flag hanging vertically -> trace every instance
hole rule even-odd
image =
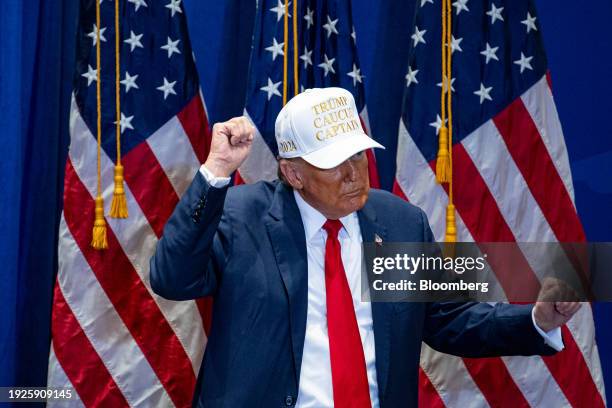
[[[245,114],[256,126],[256,135],[251,153],[239,170],[239,178],[248,183],[260,180],[271,180],[277,177],[276,157],[278,152],[274,135],[274,124],[284,100],[288,100],[298,92],[309,88],[338,86],[353,93],[366,132],[370,134],[364,90],[364,76],[361,71],[357,54],[356,39],[350,0],[284,0],[260,0],[257,7],[246,99]],[[368,150],[370,184],[374,187],[379,187],[378,173],[373,152]]]
[[[411,39],[412,52],[407,69],[403,112],[399,128],[396,181],[394,191],[425,210],[437,241],[444,241],[448,195],[446,185],[437,184],[435,172],[440,128],[446,123],[441,116],[441,86],[450,89],[453,102],[452,180],[458,241],[495,242],[583,242],[585,237],[574,203],[574,193],[566,148],[550,85],[539,23],[533,0],[454,0],[421,0],[418,5],[416,24]],[[592,312],[589,304],[584,304],[575,317],[562,329],[565,349],[554,357],[510,357],[483,359],[463,359],[442,354],[424,346],[421,358],[421,378],[420,401],[422,406],[574,406],[604,407],[605,397],[600,362],[595,341]],[[452,13],[451,35],[449,44],[452,55],[452,72],[446,80],[441,75],[442,1],[447,1]],[[537,276],[539,265],[526,253],[517,260]]]
[[[125,174],[125,195],[129,216],[126,220],[108,217],[114,185],[113,171],[116,160],[115,113],[115,1],[101,1],[99,33],[96,23],[96,0],[81,0],[70,124],[71,142],[65,171],[64,208],[60,223],[58,257],[59,269],[55,290],[52,321],[52,342],[47,383],[51,387],[72,387],[78,395],[77,403],[86,406],[190,407],[206,339],[205,322],[206,308],[201,301],[171,302],[154,295],[149,284],[149,261],[167,219],[208,153],[210,135],[181,1],[119,0],[120,90],[120,110],[121,160]],[[101,115],[102,120],[100,169],[108,248],[97,250],[90,246],[97,181],[96,162],[97,81],[96,44],[100,40]]]

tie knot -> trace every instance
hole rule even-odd
[[[324,223],[323,227],[326,231],[329,237],[337,238],[338,233],[343,226],[342,222],[339,220],[329,220],[329,219]]]

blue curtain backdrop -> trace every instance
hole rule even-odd
[[[2,0],[0,8],[0,200],[0,385],[45,385],[49,340],[49,324],[52,289],[57,264],[56,253],[57,226],[61,209],[61,191],[68,140],[68,122],[78,2],[66,0]],[[612,57],[604,51],[612,48],[612,38],[604,32],[608,16],[612,15],[612,4],[607,0],[595,0],[586,7],[578,3],[536,0],[551,69],[555,96],[565,133],[575,185],[577,206],[589,239],[593,241],[612,241],[612,146],[612,128],[606,124],[612,105],[606,98],[612,91],[608,78],[612,69]],[[397,129],[416,1],[380,0],[353,0],[355,22],[373,133],[388,149],[380,153],[379,164],[383,187],[389,189],[394,176]],[[246,82],[255,0],[184,0],[184,7],[188,17],[192,41],[209,114],[213,123],[242,113]],[[595,305],[598,341],[607,384],[607,394],[612,396],[612,304]]]

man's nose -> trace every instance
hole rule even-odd
[[[345,180],[348,182],[353,182],[356,180],[357,176],[357,169],[355,163],[351,160],[350,159],[345,161],[343,165],[345,174]]]

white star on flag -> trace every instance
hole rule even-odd
[[[497,8],[492,2],[491,6],[491,10],[489,10],[486,14],[491,17],[491,25],[493,25],[497,20],[504,21],[504,19],[501,13],[503,11],[504,7]]]
[[[433,4],[433,0],[421,0],[421,2],[420,6],[422,7],[426,4],[429,3]]]
[[[120,133],[123,134],[126,128],[127,129],[133,130],[134,128],[130,121],[132,121],[134,117],[133,115],[128,117],[125,116],[123,112],[121,112],[120,117],[119,126],[120,124]],[[117,121],[115,121],[114,124],[117,124]]]
[[[356,32],[354,26],[352,27],[351,36],[352,38],[355,43],[356,43]]]
[[[474,94],[480,97],[480,104],[482,104],[486,100],[492,101],[493,100],[490,95],[490,93],[493,88],[494,87],[485,87],[483,83],[481,83],[480,88],[479,90],[474,92]]]
[[[130,38],[123,41],[126,43],[130,45],[130,52],[133,52],[136,47],[144,48],[140,40],[143,36],[143,34],[136,35],[131,29],[130,31]]]
[[[518,60],[514,61],[514,64],[516,64],[520,66],[520,71],[521,75],[523,73],[525,69],[533,70],[532,66],[531,65],[531,61],[533,57],[534,56],[526,57],[523,52],[521,52],[521,58]]]
[[[332,21],[328,14],[327,19],[327,23],[323,25],[323,27],[327,32],[327,38],[330,38],[331,34],[338,34],[338,32],[335,26],[339,20],[337,19]]]
[[[147,2],[146,4],[145,0],[128,0],[128,2],[133,3],[135,6],[135,11],[138,11],[140,7],[141,6],[148,7]]]
[[[91,38],[92,38],[93,46],[96,46],[97,42],[97,27],[95,23],[93,26],[93,30],[89,33],[86,35]],[[100,29],[100,33],[99,34],[101,42],[106,42],[106,40],[104,36],[104,33],[106,29],[106,27],[104,27]]]
[[[429,125],[432,127],[434,127],[436,131],[436,134],[439,134],[439,132],[442,126],[442,120],[439,114],[438,114],[435,122],[431,122]],[[448,123],[448,119],[445,119],[444,124]]]
[[[97,69],[92,69],[94,68],[90,65],[88,65],[88,72],[82,74],[82,76],[86,78],[88,82],[88,86],[90,86],[92,82],[97,81]]]
[[[306,20],[307,24],[307,29],[309,29],[314,23],[314,11],[307,7],[306,15],[304,16],[304,20]]]
[[[415,31],[413,35],[411,37],[414,43],[413,42],[413,46],[414,48],[417,44],[421,43],[425,44],[426,42],[424,39],[424,34],[428,31],[426,30],[420,30],[416,25],[415,27]]]
[[[309,51],[305,45],[304,50],[304,54],[303,54],[299,57],[303,62],[304,60],[304,68],[306,69],[308,65],[313,65],[311,56],[313,51]]]
[[[284,42],[282,43],[278,43],[275,38],[273,38],[273,42],[271,46],[265,48],[265,51],[266,50],[272,53],[272,57],[273,61],[275,60],[278,55],[284,55],[284,49],[283,51]]]
[[[170,94],[177,95],[174,89],[174,87],[177,81],[169,82],[165,76],[163,79],[164,83],[160,86],[155,89],[162,91],[164,94],[164,100],[167,100],[166,99]]]
[[[532,29],[537,32],[537,28],[535,24],[537,17],[532,17],[529,12],[528,12],[525,20],[521,21],[521,23],[525,25],[527,29],[527,33],[529,33]]]
[[[444,81],[437,84],[438,87],[440,87],[444,86],[444,91],[445,93],[448,89],[448,82],[449,82],[447,77],[445,77]],[[455,92],[454,83],[456,79],[457,78],[451,78],[450,84],[451,92]]]
[[[129,72],[127,70],[125,73],[125,79],[119,82],[124,85],[125,85],[125,90],[126,94],[128,93],[131,88],[139,89],[139,87],[136,83],[136,79],[138,78],[138,75],[130,76]]]
[[[181,54],[180,50],[177,47],[180,41],[180,39],[175,40],[177,41],[172,41],[170,37],[167,37],[167,44],[159,48],[166,50],[168,53],[168,58],[171,58],[172,54],[175,53]]]
[[[481,51],[480,54],[484,56],[485,56],[486,60],[485,63],[488,64],[492,58],[493,60],[499,61],[498,57],[497,57],[496,53],[499,48],[500,47],[491,47],[487,41],[485,50]]]
[[[353,62],[353,67],[352,71],[347,73],[347,75],[352,78],[353,78],[353,83],[355,87],[358,81],[360,84],[362,81],[362,76],[360,72],[360,70]]]
[[[461,41],[463,41],[463,38],[460,38],[456,39],[453,34],[451,42],[451,53],[454,53],[457,49],[457,51],[461,52],[463,51],[460,45]]]
[[[281,19],[284,15],[285,11],[285,5],[283,4],[281,0],[278,0],[278,2],[277,6],[270,9],[270,11],[274,11],[277,15],[277,22],[281,20]],[[291,1],[287,6],[288,8],[291,4]],[[289,13],[288,15],[289,19],[291,16]]]
[[[182,13],[182,11],[180,7],[181,0],[170,0],[170,4],[169,2],[165,7],[171,10],[171,17],[174,17],[175,13]]]
[[[324,75],[326,77],[330,71],[335,74],[335,69],[334,71],[333,64],[336,58],[328,59],[327,55],[324,55],[324,62],[317,65],[325,70]]]
[[[418,84],[418,80],[417,80],[416,76],[419,71],[418,69],[414,70],[409,65],[408,72],[405,77],[405,78],[407,82],[406,86],[409,87],[413,83]]]
[[[273,83],[269,77],[267,86],[264,86],[259,89],[267,93],[267,99],[270,100],[273,95],[280,96],[278,97],[282,96],[278,89],[282,81],[277,82]]]
[[[453,3],[453,6],[457,7],[456,8],[456,15],[458,15],[464,10],[468,12],[469,12],[467,5],[468,0],[458,0]]]

